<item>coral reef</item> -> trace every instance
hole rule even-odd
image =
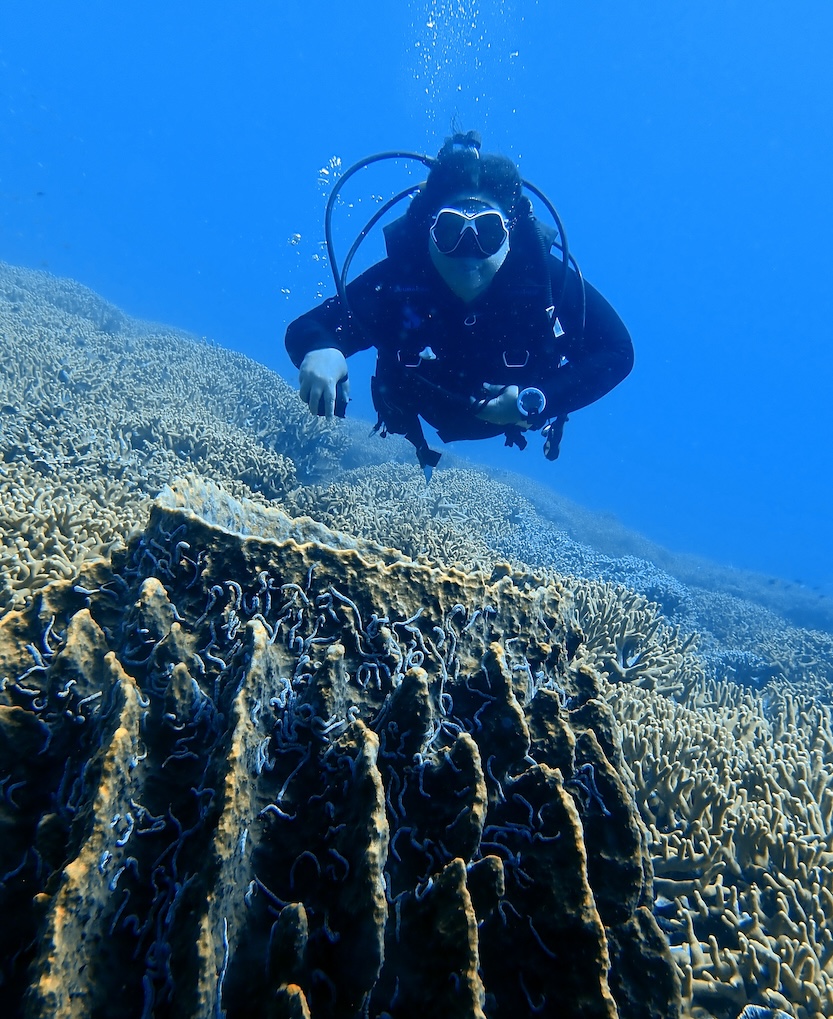
[[[833,1013],[833,723],[830,716],[833,650],[823,605],[771,585],[666,554],[527,482],[500,481],[448,455],[429,487],[411,464],[369,462],[398,449],[394,440],[370,446],[355,426],[315,422],[283,380],[242,357],[175,331],[134,321],[78,284],[0,265],[0,738],[0,909],[15,920],[0,929],[0,995],[5,1015],[352,1016],[584,1014],[702,1019],[823,1019]],[[313,485],[313,466],[352,468]]]
[[[690,565],[687,572],[703,581],[707,572],[716,581],[716,590],[685,583],[652,562],[631,553],[613,556],[572,538],[561,527],[566,522],[574,523],[577,509],[563,513],[564,501],[550,492],[548,506],[539,486],[519,478],[515,487],[472,467],[453,467],[436,472],[429,487],[412,464],[385,463],[347,471],[325,485],[310,485],[291,491],[283,502],[294,512],[312,514],[331,526],[400,548],[413,557],[426,556],[433,561],[452,562],[465,569],[487,568],[497,561],[507,561],[520,569],[533,569],[539,578],[561,582],[572,576],[577,593],[595,590],[597,580],[611,584],[628,596],[641,595],[681,633],[697,634],[703,663],[712,678],[732,678],[741,684],[761,687],[773,678],[800,683],[803,688],[829,700],[833,692],[833,640],[830,633],[793,625],[765,605],[740,596],[741,585],[736,576],[731,584],[718,568],[702,564]],[[795,607],[795,614],[827,619],[822,608],[809,609],[804,596]],[[632,538],[627,543],[621,528],[611,545],[638,548],[649,543]],[[765,601],[775,599],[767,585]],[[718,581],[736,592],[719,589]]]
[[[428,487],[420,469],[412,464],[386,463],[346,471],[337,479],[326,484],[295,489],[283,501],[291,512],[312,516],[333,528],[347,530],[361,538],[385,543],[401,550],[411,557],[454,564],[463,569],[487,568],[501,557],[489,542],[489,532],[509,520],[513,511],[512,498],[521,505],[522,498],[508,489],[497,494],[507,499],[497,498],[487,475],[473,470],[448,470],[437,472]]]
[[[557,532],[560,540],[552,542],[553,562],[561,572],[595,576],[634,587],[662,605],[665,611],[673,611],[673,603],[664,602],[663,591],[667,587],[670,599],[682,592],[685,602],[718,593],[729,596],[741,605],[762,607],[796,627],[833,632],[833,593],[795,581],[720,564],[696,555],[672,551],[627,528],[610,513],[592,511],[572,501],[549,485],[506,471],[495,471],[491,477],[522,493],[533,510],[528,538],[531,548],[541,547],[535,531],[543,521],[542,537],[545,541],[548,533]],[[654,592],[641,586],[645,583],[656,585]],[[528,561],[538,561],[534,552]]]
[[[0,600],[14,603],[55,578],[68,577],[86,560],[106,555],[145,522],[150,500],[167,481],[191,468],[214,478],[240,494],[268,498],[280,497],[313,469],[335,464],[346,439],[336,428],[310,418],[287,383],[245,357],[176,332],[134,321],[76,283],[0,264],[0,338],[3,342],[0,392]]]
[[[58,582],[0,623],[6,784],[0,887],[19,920],[2,949],[12,959],[5,990],[34,1015],[131,1014],[190,1015],[414,1015],[482,1016],[569,1013],[603,1017],[674,1016],[680,989],[670,954],[651,912],[651,868],[609,708],[600,696],[601,677],[576,652],[569,593],[503,567],[488,575],[424,565],[265,508],[240,503],[209,483],[193,481],[162,492],[143,534],[110,567],[91,565],[78,583]]]
[[[749,1002],[780,1009],[789,1016],[818,1017],[829,1015],[833,1006],[833,935],[830,924],[833,908],[833,731],[830,708],[783,691],[764,702],[751,692],[743,694],[729,684],[708,684],[685,705],[655,698],[628,684],[610,690],[608,698],[623,731],[623,752],[633,779],[641,815],[648,825],[651,856],[655,870],[656,914],[668,936],[681,973],[684,999],[692,1016],[734,1016]]]
[[[334,527],[354,522],[359,532],[386,540],[416,556],[423,547],[435,558],[443,541],[464,569],[493,564],[503,554],[570,593],[573,631],[582,634],[573,658],[603,674],[605,695],[619,721],[628,780],[650,834],[648,847],[657,872],[655,914],[672,944],[682,986],[684,1015],[733,1019],[746,1006],[820,1019],[832,1010],[830,927],[833,904],[831,822],[833,791],[829,706],[833,681],[833,641],[830,634],[793,627],[772,611],[727,593],[687,587],[646,561],[628,555],[614,560],[547,527],[520,493],[469,470],[439,471],[428,494],[417,479],[392,466],[352,474],[329,486],[290,496],[297,507],[318,505]],[[546,563],[570,568],[571,577]]]

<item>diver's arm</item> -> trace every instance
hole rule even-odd
[[[586,304],[586,323],[582,336],[581,326],[582,312],[580,287],[577,279],[572,273],[563,323],[567,331],[562,364],[554,367],[542,387],[547,397],[547,413],[567,413],[591,404],[615,388],[632,370],[634,358],[632,342],[626,327],[614,309],[594,287],[585,282]]]
[[[519,387],[515,385],[504,386],[492,384],[484,384],[482,388],[486,395],[495,394],[477,410],[475,416],[486,423],[504,426],[517,426],[525,429],[530,427],[530,421],[518,408]]]
[[[340,299],[334,296],[292,321],[287,328],[285,338],[285,346],[291,360],[299,369],[305,357],[312,351],[331,348],[339,350],[345,358],[362,349],[366,349],[370,344],[359,330],[346,327],[347,316],[343,313]]]
[[[349,383],[346,357],[362,347],[349,342],[356,330],[345,330],[342,324],[342,315],[338,298],[333,298],[296,319],[288,326],[285,340],[287,352],[299,371],[299,396],[313,414],[326,417],[344,416],[349,396]]]
[[[309,351],[332,348],[341,351],[345,358],[372,345],[373,340],[358,323],[367,319],[368,310],[372,309],[379,285],[387,279],[390,272],[387,259],[369,269],[347,286],[347,297],[351,312],[356,313],[349,318],[339,296],[332,297],[292,321],[287,328],[285,338],[286,349],[294,365],[299,368]]]

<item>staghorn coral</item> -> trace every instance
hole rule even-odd
[[[829,926],[833,908],[833,737],[830,709],[782,689],[762,696],[729,684],[706,683],[689,697],[690,707],[657,697],[631,685],[617,685],[607,695],[622,728],[623,750],[633,782],[641,815],[648,826],[657,895],[656,910],[681,970],[684,1003],[692,1016],[734,1017],[746,1003],[761,1004],[804,1019],[828,1016],[833,1006],[833,935]]]
[[[661,605],[667,615],[681,609],[684,616],[693,605],[702,605],[703,615],[710,615],[723,636],[719,613],[710,612],[706,604],[715,595],[728,595],[735,603],[729,611],[752,613],[756,606],[763,607],[780,620],[785,620],[794,627],[833,631],[833,598],[801,583],[739,569],[690,554],[676,553],[625,527],[612,513],[594,512],[570,500],[553,485],[498,470],[492,475],[522,493],[534,511],[524,522],[529,525],[518,535],[527,547],[522,554],[527,562],[543,565],[548,561],[561,572],[592,578],[599,577],[634,588]],[[691,624],[702,630],[703,620]]]
[[[569,660],[566,592],[503,569],[489,575],[426,566],[266,508],[238,502],[214,486],[192,481],[168,490],[155,502],[147,528],[110,569],[94,563],[78,584],[57,583],[0,623],[6,804],[1,805],[0,890],[20,925],[0,935],[9,964],[6,993],[30,1015],[176,1014],[365,1015],[531,1016],[555,1009],[601,1017],[674,1016],[679,989],[670,956],[651,914],[650,865],[631,796],[619,776],[624,766],[596,673]]]
[[[169,330],[156,329],[131,320],[76,283],[0,264],[0,335],[4,354],[0,376],[0,533],[2,545],[0,600],[16,605],[25,592],[75,571],[86,559],[107,555],[146,515],[151,497],[170,479],[190,469],[222,481],[234,491],[271,499],[285,494],[314,465],[333,464],[345,440],[338,430],[310,417],[285,382],[247,358]]]
[[[679,695],[690,690],[702,680],[704,670],[692,652],[696,646],[696,635],[692,634],[682,637],[678,627],[671,626],[660,613],[658,607],[640,594],[621,585],[585,582],[573,585],[574,623],[581,635],[580,653],[596,664],[615,681],[631,683],[663,695]]]
[[[387,463],[351,470],[327,485],[296,489],[283,501],[290,511],[312,516],[333,528],[347,530],[358,536],[395,547],[414,558],[425,556],[427,560],[455,564],[464,569],[489,568],[499,557],[490,546],[484,531],[485,524],[501,518],[502,504],[483,500],[488,483],[484,475],[471,471],[448,470],[436,473],[429,487],[418,468],[410,464]],[[480,520],[471,521],[467,514],[479,506]]]
[[[703,635],[700,648],[713,676],[730,677],[741,683],[758,687],[775,678],[800,683],[804,689],[829,701],[833,692],[833,638],[830,633],[794,626],[767,608],[720,592],[693,589],[675,614],[675,621],[685,627],[696,626]]]

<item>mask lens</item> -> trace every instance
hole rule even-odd
[[[503,243],[507,233],[503,217],[496,211],[487,211],[476,215],[475,222],[479,245],[486,255],[490,256],[496,253]]]
[[[437,216],[431,231],[432,236],[439,251],[444,254],[450,253],[458,244],[467,225],[470,221],[463,215],[453,210],[441,210]]]

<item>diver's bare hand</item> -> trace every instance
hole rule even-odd
[[[333,417],[337,409],[342,413],[349,399],[349,386],[347,362],[341,351],[335,348],[325,348],[311,351],[304,358],[299,368],[300,397],[313,414],[329,418]]]
[[[490,384],[484,384],[483,389],[487,394],[492,393],[497,394],[484,405],[475,415],[479,419],[491,424],[503,426],[513,425],[525,428],[529,428],[529,420],[519,411],[517,402],[520,389],[515,385],[506,387]]]

